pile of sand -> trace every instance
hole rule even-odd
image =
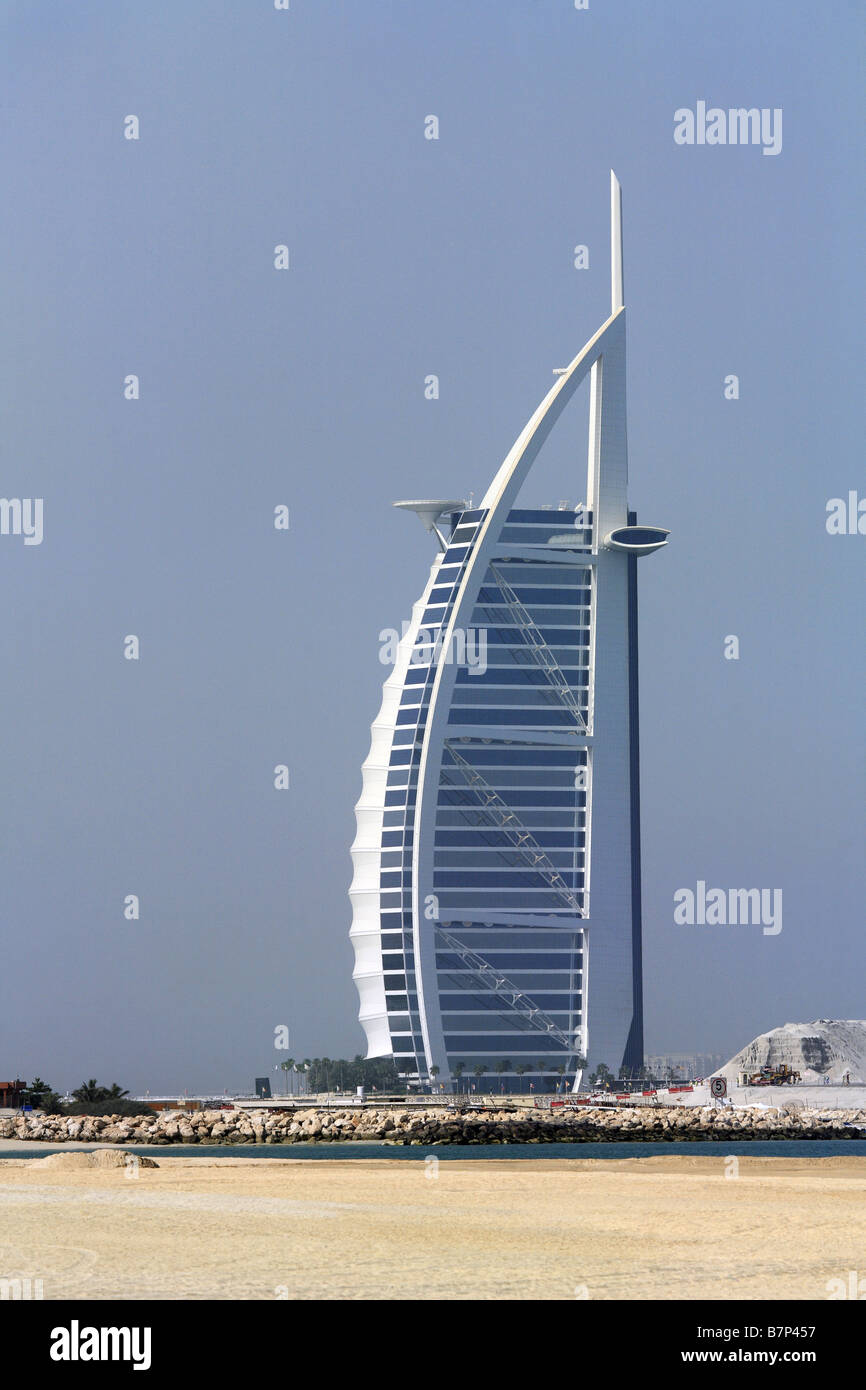
[[[851,1083],[866,1082],[866,1020],[833,1020],[821,1019],[810,1023],[788,1023],[761,1035],[735,1055],[719,1072],[734,1082],[739,1071],[757,1070],[760,1066],[786,1063],[801,1074],[805,1082],[821,1083],[826,1075],[831,1082],[843,1082],[846,1072]]]
[[[132,1167],[156,1168],[160,1166],[152,1159],[137,1155],[125,1150],[100,1149],[89,1153],[80,1151],[55,1153],[41,1158],[27,1161],[31,1168],[67,1171],[87,1169],[102,1169]]]

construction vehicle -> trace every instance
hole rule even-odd
[[[794,1084],[798,1083],[801,1079],[801,1073],[793,1069],[789,1064],[781,1063],[773,1065],[767,1064],[753,1071],[741,1071],[738,1076],[738,1085],[743,1086],[760,1086]]]

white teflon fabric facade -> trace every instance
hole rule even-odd
[[[370,751],[362,766],[362,791],[355,808],[356,836],[351,850],[354,872],[349,894],[352,906],[352,923],[350,935],[355,955],[353,977],[360,999],[359,1019],[365,1031],[369,1058],[391,1055],[393,1050],[386,1005],[381,936],[380,890],[382,837],[389,763],[401,698],[421,619],[441,561],[441,555],[434,560],[424,594],[413,607],[410,623],[399,644],[395,663],[384,684],[382,705],[373,723]]]

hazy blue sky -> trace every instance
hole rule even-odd
[[[39,1073],[61,1088],[93,1075],[140,1090],[245,1088],[274,1066],[273,1028],[287,1023],[295,1056],[354,1054],[363,1049],[348,937],[353,810],[383,677],[378,632],[405,619],[425,580],[432,548],[416,521],[390,509],[395,497],[480,495],[540,397],[609,311],[608,168],[623,181],[632,501],[643,520],[672,528],[670,549],[641,564],[641,712],[647,1051],[733,1049],[786,1020],[864,1016],[864,536],[826,534],[826,501],[866,487],[863,466],[863,8],[852,0],[663,5],[637,0],[487,0],[295,0],[281,13],[267,0],[7,4],[2,7],[2,483],[6,498],[44,498],[43,544],[0,535],[3,606],[2,967],[1,1075]],[[702,879],[712,886],[782,888],[784,930],[675,926],[672,894]],[[783,150],[675,145],[674,111],[697,104],[783,109]],[[550,442],[560,479],[537,478],[531,501],[579,500],[586,448],[578,409]],[[291,507],[290,532],[273,530],[273,508]],[[273,789],[275,764],[291,767],[290,791]],[[140,921],[124,920],[124,896],[140,895]],[[291,269],[274,270],[274,245],[290,246]],[[575,244],[590,247],[590,270],[573,269]],[[740,376],[740,400],[723,399],[726,374]],[[124,660],[125,635],[140,637],[140,661]],[[740,637],[740,661],[723,659],[726,635]],[[141,399],[123,399],[127,374],[140,376]],[[440,400],[424,400],[427,374],[440,376]],[[140,140],[123,138],[128,114],[140,117]],[[439,141],[423,138],[428,114],[440,118]]]

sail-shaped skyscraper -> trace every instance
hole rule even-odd
[[[452,1089],[461,1074],[489,1085],[578,1086],[584,1063],[636,1068],[643,1063],[637,661],[637,559],[667,544],[667,530],[638,524],[627,503],[626,346],[619,183],[611,174],[612,313],[558,378],[515,442],[477,508],[446,499],[395,504],[416,511],[440,547],[384,688],[356,810],[351,939],[369,1057],[391,1055],[409,1082]],[[589,436],[584,500],[575,508],[519,508],[517,496],[555,422],[588,376]]]

